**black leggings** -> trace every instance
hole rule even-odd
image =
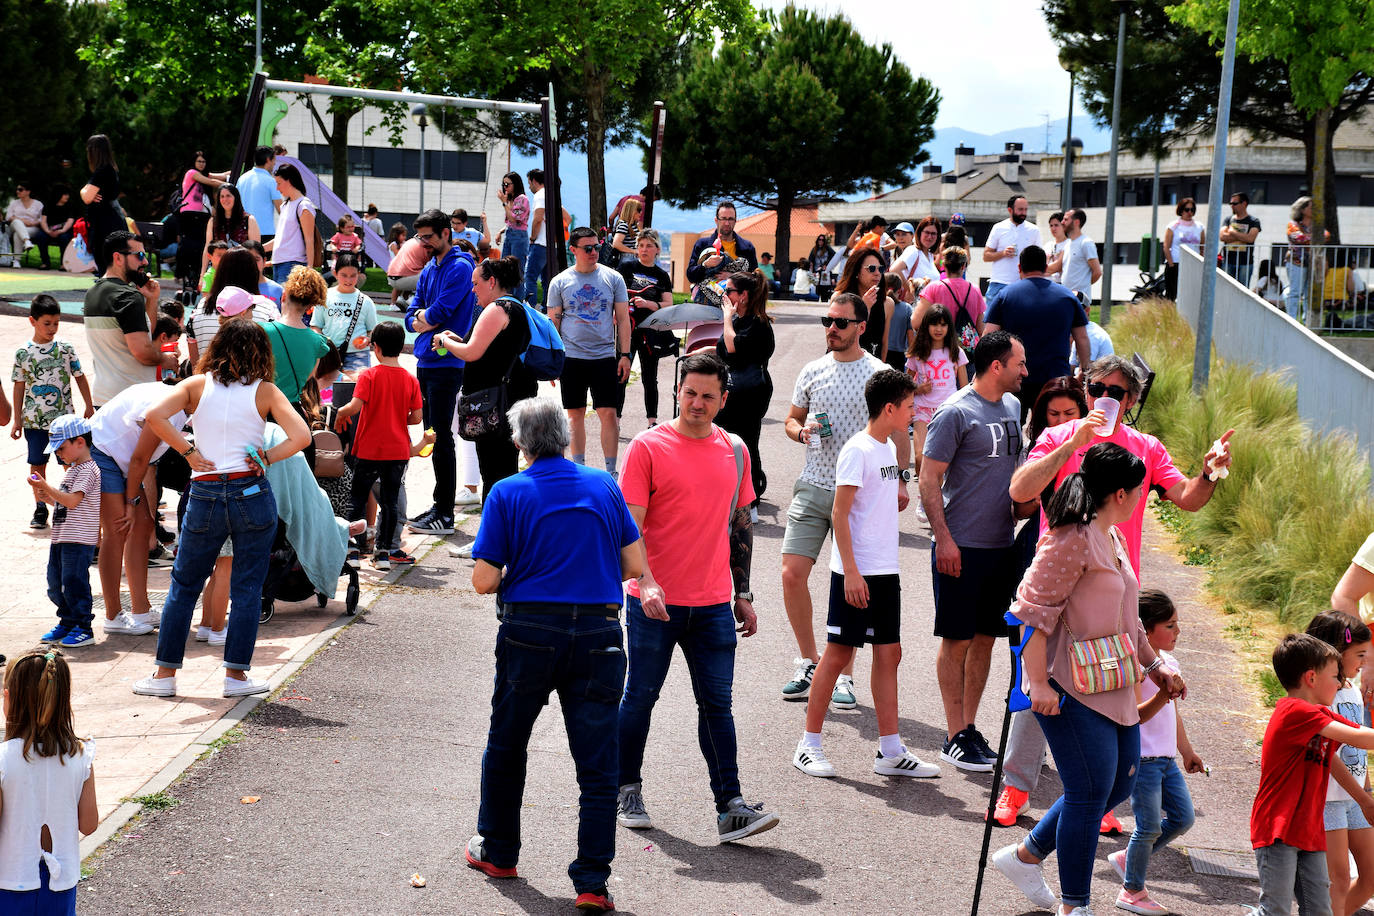
[[[205,236],[211,214],[201,212],[183,212],[178,214],[179,237],[176,264],[176,279],[196,281],[199,277],[203,254],[206,248]]]
[[[355,462],[352,490],[351,520],[364,518],[367,504],[374,482],[380,481],[381,491],[378,501],[379,511],[377,529],[376,552],[381,554],[400,547],[396,538],[399,495],[407,465],[409,460],[372,460],[359,458]],[[366,548],[366,531],[356,536],[355,545],[360,552]]]
[[[658,372],[660,357],[653,353],[643,335],[636,332],[634,336],[634,352],[639,360],[646,416],[650,418],[657,418],[659,397]],[[618,417],[623,414],[624,394],[629,380],[621,387],[620,407],[617,412]]]
[[[519,452],[511,438],[511,431],[507,423],[503,422],[500,428],[474,440],[483,492],[482,497],[484,501],[495,483],[518,473]]]
[[[761,498],[766,488],[767,479],[762,467],[759,446],[762,421],[768,410],[773,388],[770,381],[758,386],[730,390],[725,404],[716,417],[716,425],[739,436],[747,446],[750,455],[751,475],[756,501]]]

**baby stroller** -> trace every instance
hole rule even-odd
[[[694,302],[665,307],[653,312],[640,324],[641,328],[668,331],[681,329],[684,333],[683,341],[674,365],[674,416],[677,416],[678,404],[676,396],[682,377],[681,368],[682,360],[693,353],[714,349],[724,327],[724,317],[721,308]]]

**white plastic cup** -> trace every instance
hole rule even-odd
[[[1121,411],[1121,402],[1114,398],[1104,396],[1096,399],[1093,404],[1094,409],[1103,411],[1105,418],[1104,423],[1096,428],[1096,435],[1105,438],[1114,434]]]
[[[821,449],[822,428],[821,423],[814,413],[808,415],[807,422],[805,426],[808,432],[806,443],[808,449]]]

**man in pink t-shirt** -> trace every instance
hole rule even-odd
[[[642,534],[646,557],[643,576],[631,582],[627,614],[629,671],[619,712],[620,767],[617,821],[623,826],[640,830],[653,826],[643,803],[641,770],[652,712],[678,645],[682,648],[698,704],[700,746],[709,771],[720,843],[729,842],[772,828],[778,816],[745,804],[741,794],[732,701],[736,632],[751,637],[758,629],[749,578],[752,536],[749,506],[754,498],[748,455],[741,442],[711,422],[725,402],[726,365],[713,353],[692,355],[683,361],[678,418],[639,434],[630,444],[619,479],[625,500]]]
[[[1031,449],[1028,459],[1013,475],[1009,490],[1012,499],[1025,502],[1036,499],[1051,482],[1057,488],[1067,476],[1077,471],[1088,448],[1100,441],[1116,443],[1142,459],[1146,466],[1145,485],[1185,511],[1198,511],[1208,503],[1217,485],[1207,477],[1210,472],[1231,466],[1231,456],[1227,443],[1234,429],[1221,436],[1221,449],[1212,448],[1204,458],[1202,474],[1191,480],[1175,466],[1165,446],[1155,437],[1130,428],[1120,421],[1110,438],[1095,437],[1085,445],[1078,445],[1073,435],[1087,420],[1077,420],[1046,429]],[[1089,402],[1098,397],[1114,397],[1122,402],[1122,416],[1139,400],[1142,383],[1133,364],[1120,355],[1108,355],[1093,363],[1088,373]],[[1126,525],[1118,527],[1126,541],[1134,570],[1139,578],[1142,531],[1146,499],[1141,499]],[[1042,534],[1046,524],[1042,513]]]
[[[386,272],[389,283],[392,289],[402,293],[413,293],[417,287],[419,275],[431,256],[418,239],[411,238],[406,240],[388,265]]]

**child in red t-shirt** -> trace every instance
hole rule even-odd
[[[1341,744],[1374,750],[1374,729],[1362,728],[1329,709],[1341,684],[1340,655],[1331,645],[1306,634],[1292,634],[1284,638],[1273,652],[1273,667],[1288,696],[1279,701],[1267,727],[1262,747],[1260,784],[1251,813],[1251,840],[1256,853],[1261,889],[1259,908],[1260,916],[1289,916],[1296,882],[1303,887],[1299,914],[1329,914],[1330,910],[1323,816],[1331,757]]]
[[[405,330],[397,321],[385,321],[374,327],[371,336],[371,351],[377,364],[358,374],[353,398],[337,412],[336,429],[344,430],[354,415],[360,415],[353,439],[352,453],[355,460],[350,519],[362,519],[374,482],[380,481],[379,510],[374,565],[380,570],[389,570],[393,563],[407,564],[415,561],[400,548],[396,533],[399,495],[412,447],[408,426],[422,421],[422,399],[418,380],[398,363],[405,341]],[[366,532],[358,536],[357,547],[348,554],[349,563],[357,567],[366,543]]]

